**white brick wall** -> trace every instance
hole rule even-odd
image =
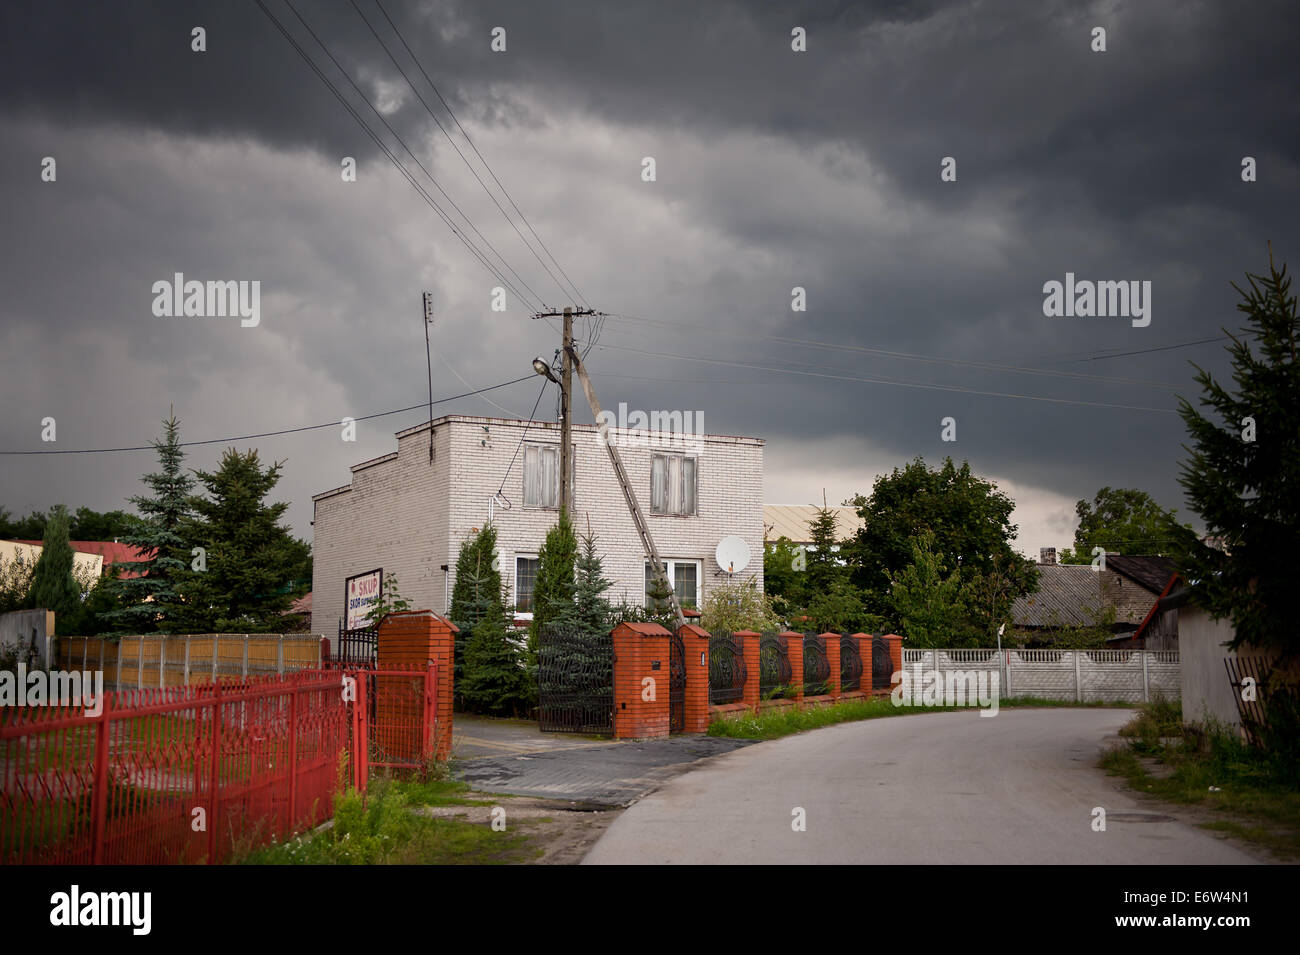
[[[398,452],[354,467],[351,486],[315,496],[313,628],[331,634],[343,612],[345,577],[379,567],[398,576],[401,593],[415,607],[444,613],[460,544],[487,521],[489,500],[511,468],[502,493],[512,506],[495,508],[502,572],[514,591],[515,556],[536,555],[558,512],[523,507],[523,451],[510,464],[520,440],[559,445],[559,424],[553,423],[525,423],[493,418],[450,416],[434,421],[435,461],[429,466],[427,424],[398,434]],[[751,563],[742,576],[754,575],[762,587],[763,521],[762,517],[763,443],[760,439],[704,435],[699,456],[697,517],[650,516],[650,448],[620,448],[626,470],[663,558],[700,560],[702,595],[724,577],[713,556],[718,541],[726,535],[739,535],[750,545]],[[573,516],[580,534],[591,524],[608,578],[615,584],[607,596],[640,604],[644,598],[644,555],[605,449],[594,426],[574,425],[572,438],[577,448]],[[445,581],[442,564],[450,569]]]

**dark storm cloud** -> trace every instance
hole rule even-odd
[[[1171,392],[1130,384],[926,363],[859,351],[797,348],[759,335],[1182,384],[1190,396],[1189,356],[1223,369],[1217,346],[1082,363],[1065,359],[1202,338],[1237,320],[1229,281],[1263,266],[1267,238],[1282,257],[1297,260],[1297,105],[1291,40],[1300,14],[1290,3],[1234,4],[996,4],[396,3],[384,6],[466,124],[570,273],[599,308],[688,327],[611,320],[593,357],[609,402],[704,409],[710,429],[766,436],[772,449],[825,439],[826,466],[872,478],[864,454],[891,466],[915,454],[969,456],[976,467],[1072,498],[1106,484],[1144,487],[1174,506],[1182,429],[1176,416],[853,381],[869,378],[1172,410]],[[491,383],[554,342],[542,324],[484,312],[488,277],[403,183],[254,3],[9,4],[0,14],[0,113],[8,139],[0,163],[6,296],[1,332],[41,356],[43,376],[4,396],[23,405],[22,423],[0,427],[5,447],[31,445],[30,415],[60,401],[70,422],[83,418],[85,446],[155,434],[157,413],[143,400],[90,421],[72,400],[87,362],[103,377],[143,367],[158,391],[191,393],[192,435],[235,434],[404,404],[424,372],[408,313],[419,287],[439,296],[439,354],[472,383]],[[342,1],[294,5],[422,158],[450,184],[459,162],[350,4]],[[261,336],[142,322],[140,290],[178,263],[216,275],[261,275],[278,316]],[[1044,318],[1041,287],[1069,271],[1088,279],[1151,279],[1155,288],[1152,326],[1137,330],[1123,320]],[[309,494],[347,481],[346,465],[392,448],[388,433],[420,416],[376,424],[364,446],[293,445],[303,470],[290,473],[295,525],[305,534]],[[549,302],[556,291],[498,221],[492,237]],[[344,196],[324,182],[344,154],[368,164],[364,187]],[[343,82],[283,0],[266,3],[335,81]],[[4,489],[44,507],[44,471],[26,462]],[[496,214],[469,179],[448,190],[485,226]],[[62,157],[58,192],[43,191],[30,172],[52,150]],[[357,0],[414,80],[416,72],[371,0]],[[532,385],[495,396],[514,411],[529,410]],[[959,443],[939,442],[939,418],[959,417]],[[636,182],[642,155],[657,157],[658,183]],[[721,359],[750,368],[653,357],[645,351]],[[120,467],[112,495],[131,492],[135,465]],[[808,288],[809,312],[789,312],[793,285]],[[958,183],[939,182],[941,157],[957,157]],[[1259,160],[1260,182],[1240,182],[1243,155]],[[190,52],[190,28],[206,27],[208,53]],[[807,28],[808,53],[790,52],[791,27]],[[1088,49],[1093,26],[1107,28],[1107,53]],[[507,29],[508,52],[489,51],[492,27]],[[95,485],[60,470],[73,495]],[[463,389],[444,367],[438,393]],[[457,410],[500,413],[480,402]]]

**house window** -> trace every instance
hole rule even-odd
[[[700,607],[700,561],[692,560],[666,560],[664,564],[678,601],[683,607]],[[666,601],[661,605],[656,603],[651,596],[653,589],[653,566],[651,562],[645,561],[645,606],[649,609],[665,609]]]
[[[557,508],[559,504],[560,488],[560,446],[552,444],[524,444],[523,491],[524,507]],[[573,470],[576,457],[576,445],[570,456],[570,469]]]
[[[553,508],[558,506],[559,492],[560,450],[558,446],[526,444],[524,451],[524,481],[523,498],[525,507]]]
[[[651,514],[694,516],[697,509],[697,479],[698,463],[696,458],[683,455],[655,454],[651,456]]]
[[[539,562],[538,557],[525,557],[521,556],[516,558],[515,592],[515,610],[521,613],[531,613],[533,609],[533,596]]]

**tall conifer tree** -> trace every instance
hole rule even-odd
[[[183,603],[180,581],[189,566],[191,546],[183,537],[183,528],[192,518],[190,495],[194,485],[193,478],[182,471],[184,452],[179,443],[179,420],[172,414],[164,422],[164,439],[153,443],[158,455],[160,470],[143,476],[142,480],[153,494],[129,498],[141,516],[133,520],[130,530],[119,539],[137,551],[140,559],[116,565],[117,569],[133,572],[136,576],[113,580],[112,585],[122,606],[104,616],[107,620],[132,632],[169,631],[179,627]]]

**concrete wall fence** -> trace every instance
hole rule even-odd
[[[1011,650],[975,649],[903,649],[903,663],[909,670],[919,663],[924,671],[990,671],[999,673],[1002,698],[1030,697],[1079,702],[1146,702],[1158,695],[1170,700],[1180,699],[1182,690],[1179,651],[1117,650]]]
[[[208,682],[242,680],[254,676],[288,673],[321,667],[321,634],[152,634],[123,636],[115,642],[95,637],[62,637],[58,639],[57,668],[67,670],[103,670],[105,690],[137,689],[189,685]]]

